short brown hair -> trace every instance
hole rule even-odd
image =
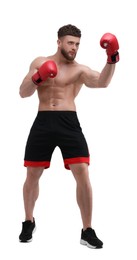
[[[81,30],[76,27],[76,26],[69,24],[64,26],[63,25],[60,29],[59,27],[58,34],[58,38],[60,38],[64,36],[69,35],[81,38]]]

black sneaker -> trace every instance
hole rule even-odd
[[[101,240],[100,241],[96,235],[95,231],[91,228],[87,228],[84,232],[82,228],[81,234],[81,238],[80,243],[83,245],[85,245],[89,247],[90,248],[94,248],[92,249],[98,248],[102,248],[103,246],[103,242]]]
[[[19,241],[22,242],[31,242],[32,240],[32,235],[34,232],[36,228],[35,221],[35,219],[33,219],[33,222],[29,220],[28,220],[24,222],[22,222],[22,229],[21,233],[19,237]]]

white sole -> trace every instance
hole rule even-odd
[[[84,245],[92,249],[96,249],[96,246],[93,246],[91,245],[86,241],[82,239],[80,240],[80,244]]]

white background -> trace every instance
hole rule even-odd
[[[136,259],[137,255],[136,247],[137,219],[136,203],[137,193],[136,189],[137,157],[137,111],[136,92],[137,86],[136,73],[137,51],[136,23],[137,23],[135,1],[131,0],[126,2],[118,1],[98,0],[72,1],[54,0],[50,1],[40,0],[27,1],[5,0],[0,7],[0,31],[1,35],[0,60],[1,83],[0,88],[0,149],[1,164],[0,187],[0,236],[1,254],[4,260],[11,258],[24,259],[67,259],[106,259]],[[31,61],[38,56],[54,54],[57,48],[57,30],[62,26],[69,23],[73,24],[81,29],[82,33],[81,45],[76,60],[80,63],[87,65],[96,70],[101,71],[106,61],[106,54],[99,44],[101,36],[107,32],[113,33],[118,37],[120,48],[120,60],[117,64],[115,74],[109,87],[105,89],[89,89],[84,86],[76,100],[78,116],[89,146],[91,156],[90,175],[93,191],[93,225],[99,238],[103,240],[105,247],[101,250],[92,250],[80,245],[79,243],[82,224],[75,197],[75,182],[70,171],[64,169],[61,153],[58,148],[54,152],[50,169],[44,172],[40,182],[40,196],[35,209],[35,215],[37,227],[33,242],[29,244],[20,244],[17,239],[21,229],[21,223],[24,219],[24,214],[22,194],[22,188],[25,178],[26,170],[23,166],[24,149],[29,130],[36,115],[38,102],[36,92],[31,98],[21,99],[18,93],[20,84],[28,71]]]

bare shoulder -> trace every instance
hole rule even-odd
[[[74,68],[75,66],[75,69],[79,70],[80,73],[84,73],[85,71],[85,73],[89,71],[90,73],[91,71],[91,69],[87,66],[79,63],[75,61],[75,62],[72,63],[72,67]]]
[[[52,56],[44,57],[46,56],[40,56],[35,58],[30,65],[30,70],[32,67],[32,69],[36,68],[34,69],[39,69],[39,68],[42,64],[48,60],[53,58],[53,54]]]
[[[32,61],[30,65],[30,69],[35,69],[33,68],[38,69],[42,64],[43,63],[47,60],[48,60],[48,58],[43,56],[38,56],[40,57],[37,57]]]
[[[85,65],[75,62],[76,69],[77,67],[81,72],[82,73],[90,73],[90,75],[93,71],[89,66]]]
[[[81,70],[84,77],[84,75],[87,76],[94,76],[98,74],[99,72],[95,70],[90,68],[90,67],[85,65],[81,65]]]
[[[92,73],[93,71],[89,66],[81,64],[79,64],[79,68],[81,69],[81,72],[86,73]]]

